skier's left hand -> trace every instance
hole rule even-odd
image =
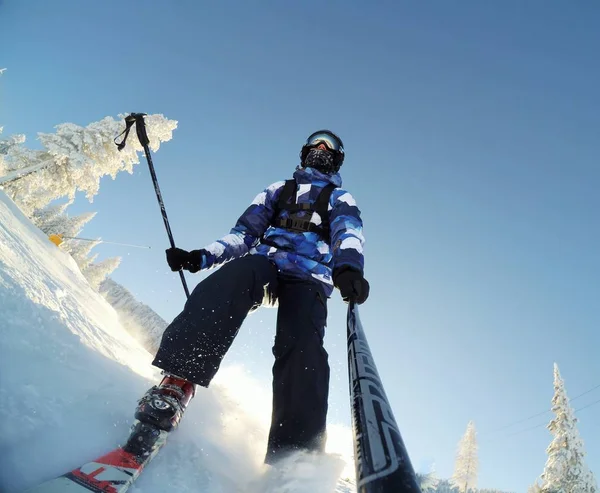
[[[362,273],[356,270],[346,267],[341,267],[341,268],[334,270],[333,276],[334,284],[340,291],[340,293],[344,301],[349,302],[354,302],[361,304],[365,302],[369,295],[370,287],[368,282],[364,277]]]

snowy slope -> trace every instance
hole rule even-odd
[[[67,471],[112,449],[126,437],[138,396],[159,379],[158,370],[150,366],[151,356],[121,326],[115,310],[87,284],[71,257],[57,248],[26,218],[6,195],[0,192],[0,492],[18,492]],[[199,390],[178,430],[172,434],[168,444],[144,473],[132,491],[148,493],[175,491],[183,493],[249,491],[249,484],[258,481],[263,472],[262,459],[264,452],[270,395],[239,368],[224,368],[212,388]],[[348,484],[335,486],[336,479],[346,465],[345,476],[352,467],[340,458],[332,455],[325,460],[304,456],[286,476],[290,493],[350,492],[354,488]],[[285,491],[279,486],[267,482],[258,489],[264,492]],[[248,400],[240,400],[238,389],[244,389]]]

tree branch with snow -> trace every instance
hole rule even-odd
[[[120,152],[114,143],[114,138],[124,130],[124,114],[118,120],[108,117],[83,127],[70,123],[57,124],[55,133],[38,133],[38,137],[45,149],[33,151],[23,147],[24,138],[0,141],[0,150],[4,175],[11,172],[30,173],[22,177],[4,182],[3,187],[23,211],[27,215],[31,215],[35,209],[42,209],[56,199],[67,197],[70,201],[74,199],[76,192],[83,191],[90,203],[98,192],[101,178],[108,175],[115,179],[117,174],[122,171],[133,173],[134,166],[140,162],[138,153],[143,152],[143,148],[136,139],[131,139],[130,144]],[[145,116],[145,120],[150,149],[155,152],[159,150],[161,143],[171,140],[173,131],[177,126],[177,121],[168,119],[159,114]]]

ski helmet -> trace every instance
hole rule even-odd
[[[312,133],[307,139],[300,152],[301,165],[303,165],[310,150],[316,147],[322,143],[326,146],[329,151],[333,153],[334,158],[332,167],[329,171],[334,173],[338,172],[342,165],[345,157],[344,146],[341,138],[331,131],[324,129]]]

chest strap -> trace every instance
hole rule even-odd
[[[320,235],[329,243],[329,237],[330,229],[328,208],[331,195],[336,186],[332,184],[326,185],[319,194],[314,203],[296,203],[297,191],[297,182],[293,179],[287,180],[280,194],[277,205],[277,209],[274,222],[275,226],[297,232],[314,232]],[[312,214],[308,214],[303,217],[299,217],[301,212],[317,212],[321,219],[321,225],[316,225],[310,221]],[[282,210],[287,210],[289,213],[289,218],[284,218],[278,217]]]

